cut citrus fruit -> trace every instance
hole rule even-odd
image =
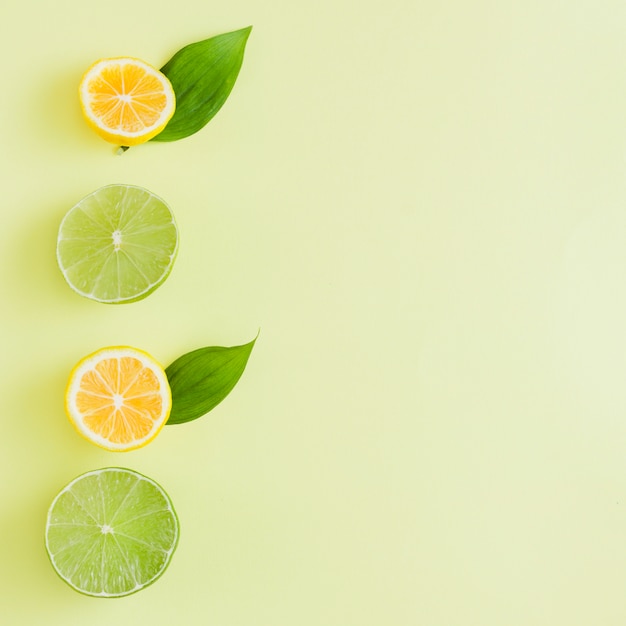
[[[146,189],[134,185],[116,184],[103,187],[86,196],[66,214],[59,228],[57,244],[57,258],[59,266],[68,284],[80,295],[104,303],[120,303],[137,301],[147,296],[163,283],[171,271],[178,248],[178,231],[174,217],[168,205],[160,198]]]
[[[171,393],[168,379],[161,365],[145,352],[129,346],[103,348],[81,360],[71,372],[66,391],[65,404],[68,417],[79,433],[96,445],[112,451],[126,451],[141,447],[153,440],[167,421],[171,408]]]
[[[175,94],[171,84],[165,75],[155,68],[138,59],[127,57],[100,59],[87,70],[82,78],[79,89],[80,100],[83,113],[89,125],[104,139],[110,142],[127,146],[137,145],[147,141],[163,130],[175,111]]]
[[[168,495],[155,481],[132,470],[120,468],[104,468],[83,474],[72,481],[55,497],[48,511],[45,534],[45,545],[52,565],[60,577],[75,590],[91,596],[104,597],[120,597],[139,591],[158,579],[166,569],[176,548],[179,535],[179,525],[176,513]]]

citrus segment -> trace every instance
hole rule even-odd
[[[57,242],[57,259],[60,269],[71,288],[82,296],[104,303],[125,303],[143,299],[163,283],[171,271],[178,250],[178,231],[172,211],[162,199],[146,189],[134,185],[114,184],[98,189],[81,200],[66,214],[60,225]]]
[[[155,481],[132,470],[121,468],[104,468],[81,475],[68,484],[54,499],[49,509],[46,522],[45,543],[50,560],[57,574],[74,589],[90,596],[109,597],[123,596],[139,591],[159,578],[168,566],[178,541],[179,527],[177,516],[169,496]]]
[[[66,392],[66,410],[69,418],[80,434],[96,445],[114,451],[126,451],[144,446],[155,437],[167,421],[171,408],[171,394],[168,380],[162,366],[146,353],[131,347],[108,347],[100,350],[82,359],[75,367],[70,376]]]
[[[80,83],[79,92],[82,110],[89,125],[104,139],[110,142],[127,146],[137,145],[149,140],[164,129],[175,110],[175,95],[171,84],[165,75],[155,68],[139,59],[128,57],[102,59],[93,64],[85,73]]]

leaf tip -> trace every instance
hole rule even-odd
[[[240,28],[240,33],[242,33],[247,43],[247,40],[253,28],[253,25],[250,25],[241,29]]]

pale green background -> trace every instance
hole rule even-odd
[[[2,223],[0,230],[1,357],[0,486],[0,621],[6,625],[365,626],[622,626],[626,621],[626,126],[626,4],[621,0],[412,0],[228,1],[179,0],[168,5],[139,0],[28,2],[4,0],[0,19]],[[125,465],[152,476],[168,490],[178,508],[183,534],[170,568],[156,585],[130,598],[106,601],[79,596],[55,576],[43,548],[46,509],[59,488],[81,472],[108,465]],[[124,454],[102,452],[77,436],[63,415],[63,391],[68,372],[81,356],[104,345],[127,343],[146,350],[165,363],[201,345],[233,345],[249,340],[262,329],[247,370],[233,394],[209,416],[192,424],[168,428],[146,449]],[[199,134],[174,144],[149,144],[117,157],[81,120],[76,90],[83,69],[102,56],[134,55],[159,66],[184,44],[253,24],[241,77],[221,113]],[[85,194],[113,181],[143,185],[168,200],[182,231],[179,257],[169,280],[145,301],[115,308],[84,300],[67,288],[55,264],[56,229],[64,213]]]

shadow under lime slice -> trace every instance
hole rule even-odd
[[[116,184],[102,187],[84,198],[66,214],[60,225],[57,243],[57,258],[59,266],[69,286],[82,296],[104,303],[125,303],[143,299],[163,283],[171,271],[178,248],[178,231],[174,217],[166,202],[151,192],[139,186]]]
[[[68,484],[54,499],[48,513],[45,538],[46,548],[52,564],[59,576],[74,589],[89,596],[106,597],[119,597],[134,593],[149,585],[163,574],[177,545],[179,534],[178,520],[170,498],[156,482],[132,470],[121,468],[104,468],[81,475]]]

